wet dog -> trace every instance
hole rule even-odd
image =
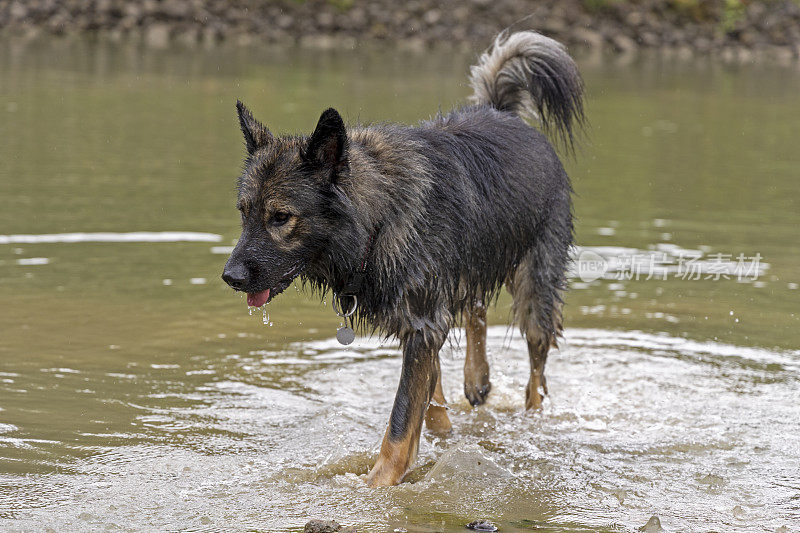
[[[392,124],[346,126],[336,109],[324,110],[311,136],[275,136],[240,103],[236,102],[247,154],[237,196],[243,231],[224,269],[223,278],[234,290],[246,292],[248,305],[261,306],[277,296],[297,278],[321,294],[331,290],[343,308],[356,307],[352,319],[357,327],[398,337],[404,356],[399,386],[379,456],[366,481],[372,486],[399,484],[415,459],[423,420],[432,432],[447,433],[451,428],[442,391],[438,353],[451,327],[463,319],[467,340],[464,392],[472,406],[484,403],[491,388],[485,348],[487,306],[504,284],[513,296],[513,318],[527,341],[531,367],[526,393],[526,409],[538,409],[547,390],[544,371],[548,350],[561,332],[561,296],[573,234],[570,180],[546,135],[571,148],[575,130],[583,123],[583,85],[577,67],[562,45],[533,31],[501,35],[471,70],[472,104],[412,127]],[[535,121],[539,130],[523,120]]]

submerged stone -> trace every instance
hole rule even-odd
[[[354,527],[344,527],[334,520],[311,520],[304,526],[304,533],[357,533]]]
[[[490,521],[483,519],[479,519],[481,520],[476,520],[466,525],[466,528],[471,530],[485,532],[494,532],[498,531],[498,527]]]

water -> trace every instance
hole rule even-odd
[[[575,184],[578,250],[600,255],[608,268],[603,277],[584,282],[575,271],[566,307],[567,336],[548,364],[549,397],[541,413],[523,413],[527,358],[519,334],[508,330],[509,300],[505,295],[488,318],[493,390],[487,406],[472,410],[462,394],[463,332],[455,331],[441,357],[454,434],[443,440],[424,434],[416,467],[401,486],[373,491],[362,484],[385,427],[400,372],[397,344],[362,338],[344,348],[333,339],[340,321],[329,305],[289,290],[265,310],[249,316],[245,302],[218,279],[226,254],[238,235],[233,186],[242,153],[233,104],[239,96],[276,132],[310,131],[323,108],[333,104],[350,118],[412,122],[462,101],[468,93],[463,75],[472,58],[446,51],[417,55],[384,50],[325,54],[288,50],[145,51],[123,46],[64,41],[31,45],[5,42],[0,49],[0,427],[0,530],[221,530],[298,531],[309,518],[330,518],[371,531],[460,531],[470,521],[487,517],[506,531],[634,531],[656,516],[667,531],[794,531],[800,521],[800,261],[796,126],[800,121],[800,74],[796,68],[766,65],[733,67],[652,59],[625,64],[586,58],[580,62],[589,91],[590,141],[569,167]],[[737,255],[760,256],[756,279],[736,279]],[[659,275],[629,279],[631,258]]]

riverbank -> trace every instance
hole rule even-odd
[[[795,0],[746,1],[742,0],[528,0],[416,0],[400,3],[389,0],[362,2],[351,0],[79,0],[16,0],[0,4],[0,33],[33,38],[46,34],[61,35],[89,34],[111,39],[139,41],[151,47],[214,45],[223,41],[249,45],[260,42],[301,45],[316,48],[346,48],[381,41],[403,48],[422,49],[443,43],[472,50],[484,47],[499,30],[513,25],[514,29],[536,29],[572,47],[626,54],[642,49],[670,49],[687,55],[712,54],[742,59],[764,55],[790,59],[800,58],[800,3]]]

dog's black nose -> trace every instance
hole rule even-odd
[[[237,265],[226,265],[221,278],[231,287],[237,290],[242,290],[246,284],[248,275],[245,266],[237,263]]]

